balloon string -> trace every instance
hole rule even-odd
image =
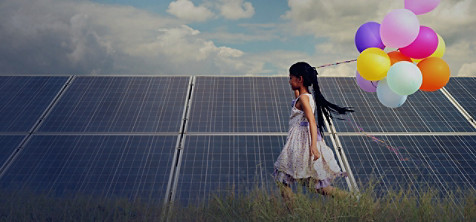
[[[349,63],[357,61],[357,59],[351,59],[353,60],[348,60],[334,63],[326,64],[315,67],[317,68],[321,68],[331,66],[335,66],[340,64]]]
[[[404,158],[402,154],[398,151],[401,149],[405,149],[405,147],[394,147],[388,144],[383,140],[380,139],[375,136],[368,133],[364,131],[364,129],[355,123],[355,121],[348,118],[345,118],[346,121],[347,119],[347,123],[352,126],[352,128],[356,129],[363,134],[368,137],[372,139],[372,141],[373,141],[380,145],[385,147],[396,155],[400,161],[405,161],[409,160],[408,158]]]

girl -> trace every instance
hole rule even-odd
[[[327,101],[320,92],[317,76],[318,74],[315,68],[304,62],[299,62],[289,67],[290,78],[289,83],[294,91],[296,99],[293,101],[293,105],[289,122],[289,130],[286,143],[282,151],[274,165],[275,169],[273,175],[276,181],[280,184],[281,193],[287,204],[291,203],[293,194],[289,184],[297,181],[304,185],[314,188],[319,194],[343,197],[348,193],[329,185],[338,176],[347,176],[345,172],[341,172],[340,168],[337,164],[332,151],[325,143],[323,139],[324,134],[323,129],[324,123],[323,114],[327,120],[332,117],[331,112],[336,112],[340,114],[345,114],[354,110],[344,107],[340,107]],[[314,113],[316,106],[318,120],[317,125],[315,120]],[[308,87],[312,85],[314,93],[314,99]]]

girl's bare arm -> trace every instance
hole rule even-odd
[[[308,119],[311,137],[311,146],[309,147],[311,152],[311,155],[314,155],[314,160],[316,160],[320,157],[320,153],[317,149],[317,127],[314,115],[312,111],[312,109],[310,105],[310,101],[308,96],[302,96],[300,98],[303,110],[306,118]]]

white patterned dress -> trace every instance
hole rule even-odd
[[[320,158],[314,161],[310,154],[311,136],[310,134],[309,123],[303,111],[296,108],[295,105],[299,98],[303,95],[309,96],[310,104],[314,114],[316,106],[312,94],[303,94],[296,98],[293,102],[289,123],[289,130],[286,142],[277,160],[274,165],[274,170],[273,175],[276,181],[289,185],[295,181],[300,181],[305,185],[319,189],[329,186],[334,179],[339,176],[347,176],[347,172],[342,172],[334,157],[334,153],[325,143],[318,131],[317,148],[320,153]]]

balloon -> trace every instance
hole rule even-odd
[[[361,53],[357,59],[357,69],[361,76],[366,80],[373,81],[382,79],[386,76],[387,72],[390,67],[390,59],[388,55],[381,49],[377,48],[368,48]]]
[[[381,24],[380,29],[380,34],[382,41],[387,47],[396,48],[401,48],[407,46],[413,42],[417,38],[420,28],[420,24],[418,19],[416,15],[411,11],[407,9],[394,9],[385,16]]]
[[[420,87],[422,83],[422,75],[420,69],[416,65],[411,62],[406,61],[398,62],[391,66],[387,74],[387,83],[391,90],[400,95],[410,95],[416,92]]]
[[[376,81],[370,81],[363,79],[360,74],[357,70],[356,72],[356,81],[359,87],[363,90],[367,92],[376,92],[376,90],[378,82]]]
[[[443,59],[436,57],[430,57],[423,60],[417,64],[418,67],[421,71],[423,79],[422,84],[420,87],[420,90],[425,91],[435,91],[445,86],[449,80],[450,76],[450,70],[448,65]]]
[[[445,49],[446,47],[444,39],[437,33],[436,33],[438,37],[438,45],[435,51],[432,55],[428,56],[431,57],[435,57],[442,58],[445,52]],[[422,59],[412,59],[412,61],[419,63]]]
[[[405,0],[404,3],[405,8],[410,10],[414,12],[417,15],[423,14],[429,12],[435,8],[436,8],[440,1],[441,0]]]
[[[385,47],[380,37],[380,24],[376,22],[368,22],[360,26],[355,35],[355,44],[359,52],[361,52],[366,49],[369,48],[374,47],[382,49],[386,48]]]
[[[404,104],[408,96],[404,95],[401,95],[397,94],[390,89],[387,83],[387,78],[380,80],[377,87],[377,96],[379,101],[385,106],[391,108],[395,108],[399,107]]]
[[[416,39],[409,45],[405,47],[399,49],[401,53],[409,57],[419,59],[425,58],[429,56],[433,53],[434,53],[437,48],[438,44],[438,35],[430,28],[425,26],[421,26],[420,29],[419,33]]]
[[[391,51],[393,52],[389,52],[388,55],[390,57],[391,65],[392,65],[400,61],[405,61],[412,62],[412,59],[404,55],[401,52],[397,51]]]
[[[442,58],[445,52],[446,45],[444,40],[437,32],[438,40],[438,45],[435,51],[430,57],[435,57]]]

